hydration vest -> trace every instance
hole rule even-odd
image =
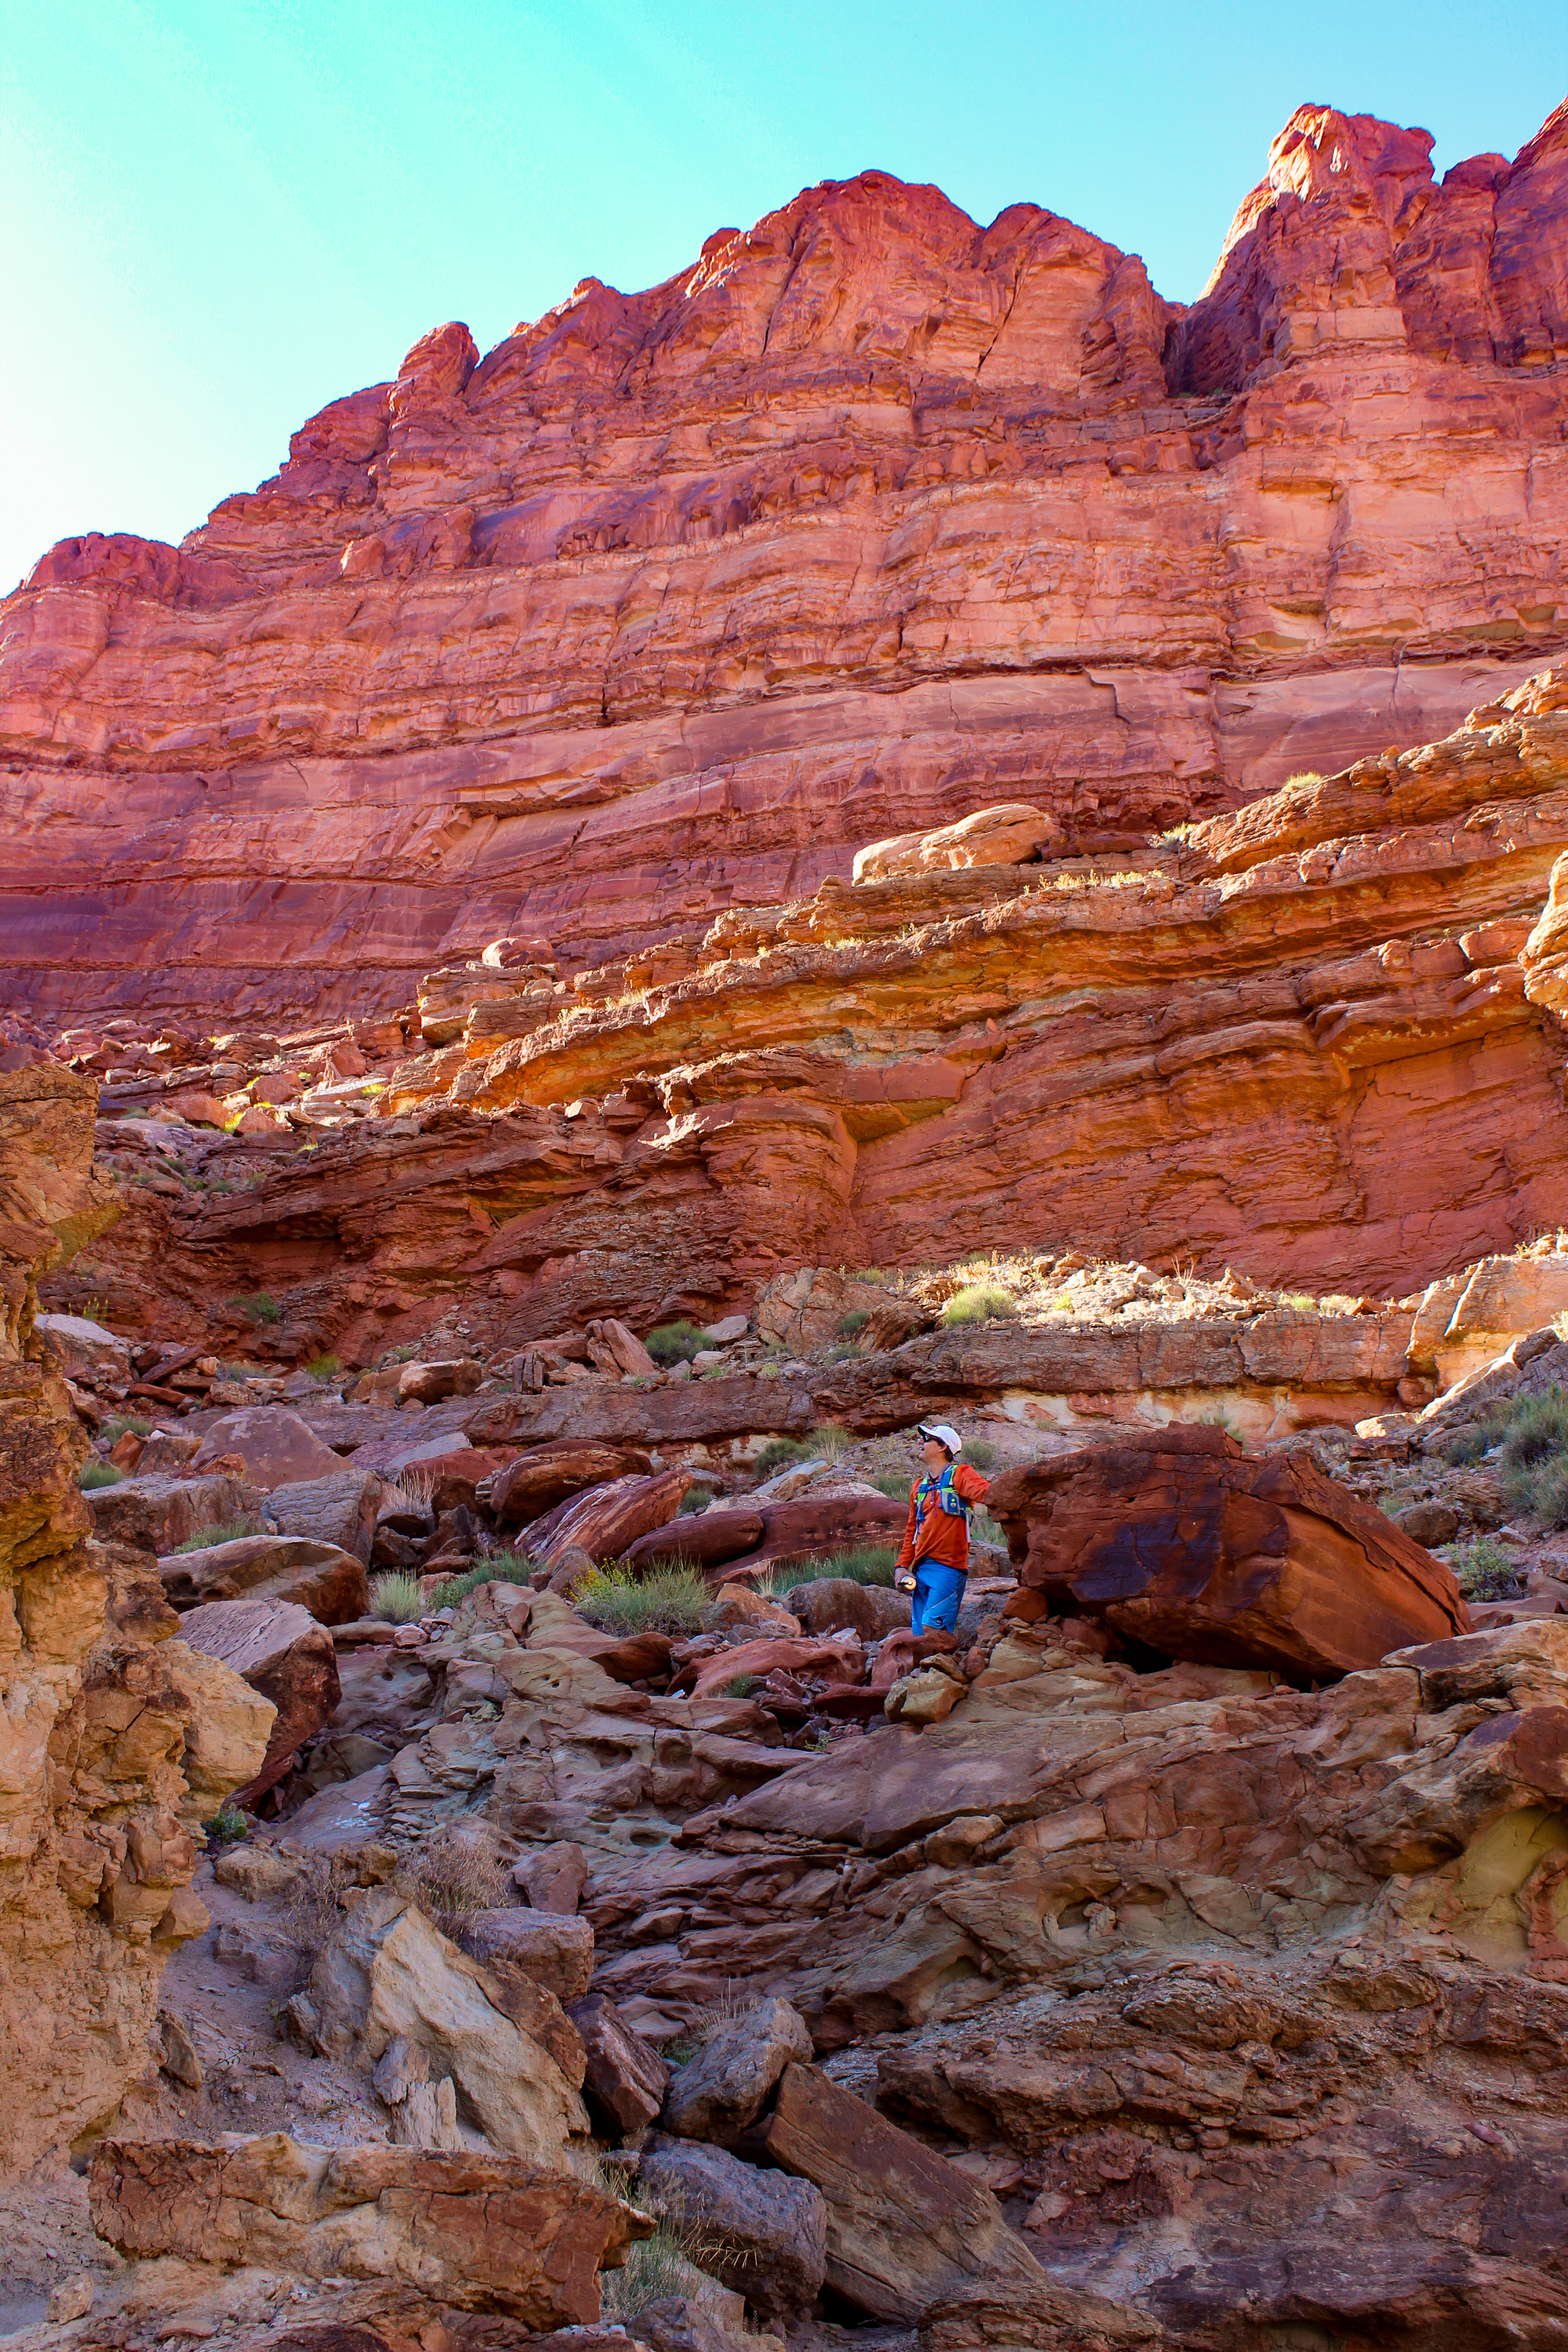
[[[931,1496],[941,1510],[951,1516],[963,1517],[967,1521],[973,1507],[953,1486],[954,1464],[948,1464],[934,1480],[929,1473],[923,1475],[915,1490],[917,1517],[923,1520],[926,1515],[926,1497]]]

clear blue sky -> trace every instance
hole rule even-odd
[[[1296,6],[1099,5],[781,0],[770,8],[679,0],[10,0],[0,54],[0,593],[56,539],[95,528],[178,540],[222,496],[276,471],[292,427],[332,396],[389,375],[419,333],[451,317],[468,320],[482,350],[592,274],[628,289],[657,282],[690,259],[713,227],[748,224],[810,183],[874,166],[939,185],[982,222],[1018,198],[1043,202],[1144,258],[1163,294],[1190,299],[1205,278],[1236,203],[1262,174],[1269,140],[1297,104],[1310,99],[1426,127],[1439,169],[1475,151],[1515,152],[1568,88],[1568,8],[1435,0],[1417,11],[1324,0]]]

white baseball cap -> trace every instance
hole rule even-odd
[[[922,1440],[935,1439],[955,1456],[962,1451],[963,1440],[958,1431],[951,1424],[941,1423],[922,1423],[918,1425],[918,1433]]]

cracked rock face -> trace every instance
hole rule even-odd
[[[42,1166],[37,1128],[0,1117],[0,1185],[14,1213],[0,1228],[0,1284],[10,1305],[0,1343],[0,2166],[21,2168],[111,2117],[129,2082],[147,2073],[162,1965],[177,1942],[205,1927],[206,1913],[189,1890],[200,1826],[260,1763],[272,1710],[216,1661],[203,1664],[212,1706],[202,1714],[153,1559],[90,1540],[92,1520],[76,1482],[81,1445],[63,1381],[32,1342],[37,1277],[93,1219],[89,1129],[79,1115],[56,1122]],[[0,1073],[0,1114],[27,1095],[34,1072]],[[53,1091],[67,1111],[90,1115],[90,1087],[73,1080]]]

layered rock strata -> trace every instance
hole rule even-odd
[[[1563,643],[1563,110],[1513,160],[1477,157],[1434,181],[1428,135],[1314,106],[1295,114],[1237,215],[1212,285],[1188,311],[1158,297],[1140,261],[1030,203],[980,228],[938,193],[875,173],[809,190],[747,231],[720,230],[677,278],[632,297],[592,280],[481,359],[460,324],[425,336],[391,382],[339,399],[295,433],[279,475],[224,504],[178,548],[99,534],[60,543],[7,604],[1,666],[12,857],[0,922],[13,996],[41,1011],[389,1012],[420,972],[508,938],[518,955],[578,966],[699,934],[732,904],[780,901],[848,874],[858,846],[1006,799],[1045,811],[1069,848],[1100,852],[1319,769],[1435,737]]]

